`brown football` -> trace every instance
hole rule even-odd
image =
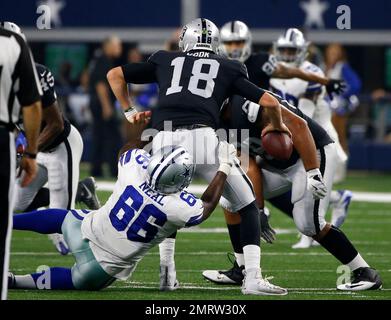
[[[271,131],[262,137],[262,143],[263,147],[267,154],[278,160],[283,161],[287,160],[290,158],[293,151],[293,143],[291,139],[288,134],[277,131]]]

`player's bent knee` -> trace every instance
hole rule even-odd
[[[226,222],[227,224],[232,225],[240,224],[241,220],[240,215],[237,213],[233,213],[225,209],[224,208],[224,213]]]

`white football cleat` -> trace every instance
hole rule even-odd
[[[258,269],[253,269],[248,271],[244,271],[245,276],[241,290],[244,295],[287,295],[288,291],[281,287],[274,285],[269,282],[267,278],[263,279],[261,274],[261,270],[257,268]]]
[[[69,248],[67,244],[64,239],[63,235],[61,234],[56,233],[52,234],[49,234],[48,237],[51,240],[55,247],[58,252],[62,255],[67,255],[69,252]]]
[[[313,244],[314,240],[312,238],[302,234],[300,238],[299,242],[295,243],[297,244],[292,245],[292,249],[306,249],[310,248]]]
[[[175,290],[179,288],[179,283],[176,277],[176,273],[175,264],[171,264],[167,265],[160,265],[160,291],[171,291]]]

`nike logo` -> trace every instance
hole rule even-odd
[[[39,75],[42,77],[44,76],[46,72],[43,72],[43,73]]]

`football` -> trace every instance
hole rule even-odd
[[[283,161],[288,160],[291,156],[293,149],[293,144],[292,140],[288,134],[276,131],[272,131],[265,134],[262,138],[262,143],[263,147],[267,154],[278,160]]]

